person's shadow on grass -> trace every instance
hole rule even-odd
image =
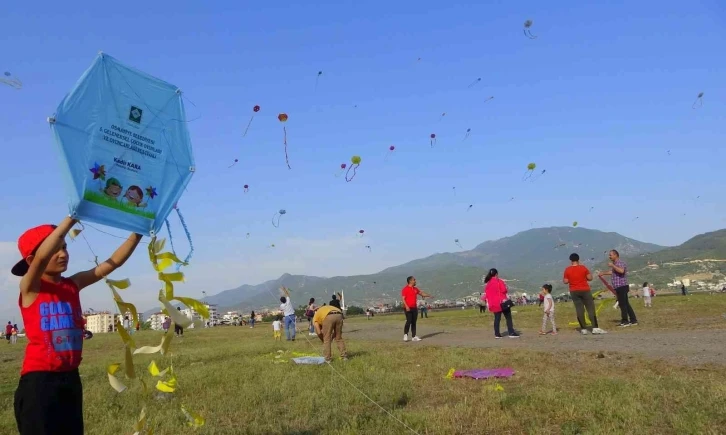
[[[445,334],[447,333],[443,331],[438,331],[440,332],[436,332],[421,336],[420,338],[423,339],[430,338],[438,335]]]

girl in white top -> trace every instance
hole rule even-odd
[[[552,288],[551,284],[546,284],[542,286],[541,293],[544,297],[543,306],[543,311],[544,311],[541,329],[539,333],[540,335],[544,335],[548,334],[545,332],[548,320],[550,320],[552,327],[552,334],[556,336],[557,332],[555,321],[555,306],[553,298],[551,294]]]
[[[642,290],[642,294],[644,301],[645,307],[652,307],[651,290],[649,284],[648,286],[648,282],[644,282]]]

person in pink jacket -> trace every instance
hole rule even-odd
[[[499,279],[497,269],[491,268],[483,281],[486,283],[484,294],[482,299],[486,301],[490,311],[494,314],[494,330],[496,339],[502,338],[500,331],[500,322],[503,313],[506,320],[509,338],[518,338],[521,336],[514,330],[511,312],[510,308],[502,308],[502,302],[509,300],[508,296],[507,287],[503,280]]]

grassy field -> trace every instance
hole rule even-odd
[[[138,215],[150,219],[155,219],[155,213],[145,211],[137,207],[131,206],[119,201],[111,199],[100,193],[88,190],[84,191],[84,200],[128,213]]]
[[[486,349],[422,346],[412,343],[370,341],[359,338],[360,332],[348,335],[349,361],[319,366],[297,366],[292,363],[274,363],[278,350],[287,358],[291,352],[319,352],[319,343],[302,334],[295,343],[274,342],[269,324],[254,328],[228,327],[187,331],[183,339],[172,342],[174,368],[178,377],[178,390],[170,397],[158,398],[156,393],[144,394],[138,382],[123,380],[132,388],[119,395],[108,386],[106,365],[122,361],[122,348],[117,335],[99,334],[86,343],[81,371],[84,387],[85,421],[88,434],[130,434],[143,405],[156,434],[398,434],[410,433],[431,434],[528,433],[555,434],[711,434],[726,433],[726,365],[681,366],[627,354],[587,352],[537,352],[525,349],[490,348]],[[654,334],[680,328],[681,318],[693,328],[725,328],[726,297],[693,296],[685,298],[655,298],[653,310],[638,309],[643,329]],[[0,344],[0,434],[15,433],[12,405],[24,346]],[[489,331],[491,316],[468,310],[432,312],[425,328],[450,325]],[[499,381],[444,378],[449,369],[511,367],[517,371],[513,378]],[[401,315],[346,319],[346,330],[351,331],[373,325],[390,325],[392,335],[400,335]],[[530,335],[538,330],[541,313],[536,307],[517,308],[516,326]],[[157,355],[135,357],[136,372],[152,384],[145,368],[153,358],[163,370],[172,360]],[[188,428],[179,407],[183,404],[206,418],[204,427]],[[161,333],[148,330],[135,335],[138,345],[157,345]],[[559,305],[560,324],[573,311],[570,305]],[[612,321],[616,313],[608,306],[607,321]],[[363,393],[393,415],[392,417],[365,397]],[[672,309],[678,316],[667,315]],[[498,382],[503,391],[494,388]]]

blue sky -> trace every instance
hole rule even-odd
[[[725,8],[716,1],[616,1],[593,5],[576,2],[426,2],[315,2],[314,6],[291,3],[124,2],[123,7],[90,2],[72,7],[51,1],[41,7],[17,2],[4,6],[0,22],[4,42],[0,48],[0,70],[10,70],[25,83],[20,92],[0,84],[0,140],[6,155],[0,161],[0,199],[6,211],[0,231],[0,261],[11,265],[16,254],[15,239],[28,226],[60,220],[68,209],[58,160],[46,120],[100,49],[130,65],[181,87],[191,103],[187,107],[198,170],[180,204],[197,248],[180,294],[195,296],[274,278],[285,272],[324,275],[367,273],[435,252],[455,250],[455,237],[467,248],[535,226],[568,225],[576,219],[583,227],[612,231],[653,243],[678,244],[698,233],[726,227],[724,176],[726,119]],[[116,275],[133,280],[127,298],[142,308],[153,306],[157,285],[143,251]],[[353,182],[334,177],[338,167],[356,153],[364,159]],[[108,255],[120,241],[89,229],[86,236],[99,254]],[[84,306],[112,308],[109,293],[99,286],[84,293]],[[71,269],[86,267],[92,257],[84,245],[73,242]],[[4,303],[16,304],[16,283],[4,275],[0,280]],[[285,165],[279,112],[286,112],[291,171]],[[521,181],[529,161],[548,172],[534,183]],[[280,208],[288,210],[277,230],[269,221]],[[534,41],[522,35],[522,23],[532,18]],[[256,104],[261,106],[246,137],[241,136]],[[704,91],[703,108],[690,108],[698,93]],[[183,232],[176,226],[175,241],[182,245]],[[437,146],[429,147],[429,134],[437,134]],[[359,228],[367,231],[363,240],[355,237]],[[390,144],[397,150],[385,160]]]

